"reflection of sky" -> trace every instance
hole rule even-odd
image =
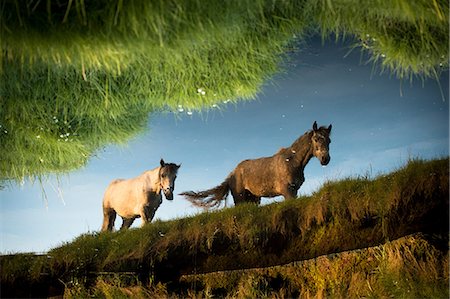
[[[448,98],[443,101],[438,85],[434,80],[407,82],[402,83],[388,74],[380,75],[371,66],[362,64],[360,54],[355,50],[347,57],[348,48],[328,43],[323,48],[319,41],[313,40],[299,53],[293,55],[285,73],[278,75],[262,89],[256,101],[228,104],[210,111],[192,115],[165,113],[152,116],[147,133],[132,141],[125,147],[110,146],[93,158],[85,168],[57,181],[53,180],[43,185],[48,198],[47,209],[39,184],[30,184],[1,191],[1,252],[32,251],[44,251],[68,241],[83,233],[99,230],[102,220],[101,202],[104,190],[112,179],[132,177],[157,166],[162,156],[167,162],[182,163],[176,184],[176,193],[188,190],[203,190],[219,185],[240,160],[272,155],[281,147],[287,146],[311,127],[316,119],[320,125],[333,124],[332,142],[330,146],[331,162],[327,168],[322,168],[315,158],[305,168],[306,180],[298,194],[310,194],[325,181],[352,175],[379,174],[400,167],[410,157],[433,158],[449,155],[449,113]],[[200,212],[178,195],[172,202],[164,200],[154,218],[163,220],[187,216]],[[448,96],[448,72],[441,80],[444,95]],[[133,226],[138,227],[141,220],[136,220]],[[122,220],[116,219],[116,228]],[[274,200],[264,199],[263,204]],[[59,197],[58,185],[63,195]]]

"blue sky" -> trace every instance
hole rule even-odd
[[[303,45],[298,53],[292,54],[284,72],[265,84],[255,100],[232,104],[228,103],[201,113],[169,112],[150,115],[147,131],[124,146],[110,146],[99,152],[86,167],[59,179],[53,178],[43,184],[48,200],[43,199],[41,185],[27,182],[22,186],[13,185],[0,192],[0,215],[1,253],[20,252],[42,252],[72,240],[80,234],[99,230],[102,222],[102,196],[109,182],[116,178],[131,178],[158,166],[160,158],[182,165],[179,171],[175,192],[208,189],[221,183],[239,162],[245,159],[272,155],[281,147],[287,146],[311,127],[315,120],[321,125],[333,124],[332,141],[330,147],[331,163],[324,169],[315,158],[305,168],[306,181],[298,192],[302,195],[311,194],[326,181],[369,173],[373,176],[391,171],[405,164],[409,157],[432,158],[447,156],[449,152],[449,124],[448,73],[442,74],[441,83],[444,99],[436,81],[415,79],[411,85],[409,81],[402,82],[387,73],[381,74],[356,50],[347,55],[349,46],[328,41],[323,45],[316,37]],[[154,218],[164,220],[190,216],[202,212],[178,195],[170,202],[164,199]],[[263,199],[263,204],[283,199]],[[136,220],[133,227],[140,226],[140,220]],[[117,228],[122,220],[116,219]]]

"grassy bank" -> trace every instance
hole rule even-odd
[[[448,250],[448,214],[449,174],[448,159],[430,161],[411,161],[404,167],[395,172],[372,179],[361,177],[326,183],[321,189],[311,196],[260,207],[253,205],[245,205],[166,222],[158,221],[139,229],[112,233],[94,233],[83,235],[73,241],[52,250],[46,255],[38,257],[26,255],[6,256],[1,258],[3,291],[17,284],[34,285],[48,285],[55,284],[72,290],[76,288],[88,289],[97,283],[100,276],[126,273],[125,277],[133,277],[143,285],[162,283],[168,290],[176,291],[180,287],[179,280],[181,275],[239,269],[267,267],[310,259],[318,256],[379,245],[413,233],[419,232],[434,236],[443,240],[444,250]]]

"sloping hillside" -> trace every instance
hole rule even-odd
[[[346,251],[376,246],[415,233],[422,233],[418,242],[427,243],[415,251],[438,260],[436,265],[449,264],[443,257],[447,257],[448,247],[449,159],[432,161],[411,161],[404,167],[395,172],[372,179],[365,177],[351,178],[336,182],[328,182],[317,192],[311,196],[260,207],[252,205],[245,205],[201,214],[197,216],[165,222],[158,221],[141,229],[112,233],[96,233],[83,235],[71,242],[52,250],[46,256],[18,255],[1,257],[1,273],[2,295],[47,295],[51,292],[60,293],[66,290],[66,294],[106,294],[112,288],[121,288],[136,298],[138,292],[144,296],[157,287],[157,293],[171,293],[185,296],[195,294],[199,286],[205,293],[217,287],[196,279],[186,280],[186,275],[241,269],[272,267]],[[438,278],[427,279],[427,284],[439,289],[439,284],[448,283],[448,273],[444,276],[441,268],[414,254],[419,266],[434,269]],[[332,294],[326,287],[318,288],[302,288],[301,294],[320,295],[319,293]],[[357,266],[348,268],[346,279],[364,280],[351,270]],[[236,294],[225,286],[218,293],[224,295]],[[407,251],[398,251],[397,255],[408,263]],[[297,295],[289,287],[280,282],[286,294]],[[308,278],[299,272],[302,280],[308,285]],[[392,283],[394,278],[389,278],[390,274],[383,278]],[[375,288],[367,275],[369,288]],[[364,251],[355,251],[353,255],[357,256]],[[190,280],[193,286],[191,290],[187,284]],[[392,271],[401,269],[399,264]],[[267,286],[274,289],[271,281]],[[315,280],[321,277],[313,274]]]

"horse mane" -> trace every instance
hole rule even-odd
[[[288,148],[285,150],[289,150],[296,149],[294,150],[309,148],[310,142],[311,144],[311,140],[314,130],[310,130],[304,133],[304,134],[294,141],[292,145]],[[330,134],[330,133],[327,128],[328,127],[322,126],[317,129],[317,132],[324,133],[328,135]],[[282,153],[283,148],[278,151]]]
[[[293,153],[297,154],[301,157],[303,153],[300,151],[309,151],[311,143],[311,139],[313,134],[312,130],[305,132],[304,134],[294,141],[292,145],[288,148],[286,150],[291,156],[292,154]]]

